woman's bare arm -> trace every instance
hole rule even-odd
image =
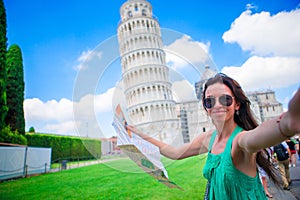
[[[194,140],[189,143],[183,144],[183,145],[179,147],[175,147],[153,138],[143,133],[139,130],[133,126],[129,125],[128,124],[127,128],[141,137],[145,140],[151,143],[159,148],[162,155],[174,160],[178,160],[197,155],[207,152],[207,146],[211,133],[202,133],[197,136]]]
[[[280,118],[271,119],[263,123],[256,128],[250,131],[245,131],[236,138],[237,140],[238,146],[244,150],[249,153],[254,153],[258,151],[263,148],[273,146],[281,142],[294,135],[300,131],[300,88],[296,93],[289,103],[288,111],[282,114]]]

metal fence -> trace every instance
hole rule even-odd
[[[21,177],[25,177],[28,175],[43,173],[47,173],[50,169],[51,165],[51,154],[52,148],[47,148],[29,147],[23,146],[25,147],[16,147],[0,146],[0,180],[4,180],[14,178]]]

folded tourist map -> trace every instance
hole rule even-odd
[[[142,138],[136,134],[126,129],[127,122],[126,121],[122,110],[120,105],[117,105],[115,112],[114,118],[113,125],[117,133],[117,145],[121,148],[123,152],[127,154],[130,159],[132,160],[141,168],[147,173],[156,179],[160,182],[171,188],[175,188],[182,189],[173,182],[169,180],[167,172],[163,164],[160,160],[160,152],[158,147],[147,141]]]

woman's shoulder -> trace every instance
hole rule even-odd
[[[196,148],[202,149],[201,152],[202,153],[203,153],[207,152],[210,140],[212,135],[214,131],[212,130],[207,132],[202,132],[197,135],[192,141],[192,146],[194,146]],[[204,148],[204,149],[201,148],[205,147]]]
[[[209,144],[214,132],[214,130],[210,130],[210,131],[202,133],[202,135],[201,139],[205,145],[206,146],[208,147]]]
[[[214,132],[214,130],[211,130],[207,132],[203,132],[198,135],[198,139],[199,138],[202,140],[210,140],[210,139],[212,136]]]

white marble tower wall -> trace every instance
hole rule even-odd
[[[176,103],[173,99],[172,92],[172,85],[169,80],[169,70],[166,64],[165,53],[162,48],[162,42],[160,28],[158,21],[152,16],[152,7],[150,3],[144,0],[129,0],[122,5],[120,10],[121,16],[121,21],[118,27],[118,31],[119,49],[121,57],[122,73],[123,79],[124,91],[127,103],[127,111],[131,121],[144,132],[170,144],[178,144],[183,143],[182,136],[180,133],[179,119],[177,116],[175,107]]]

